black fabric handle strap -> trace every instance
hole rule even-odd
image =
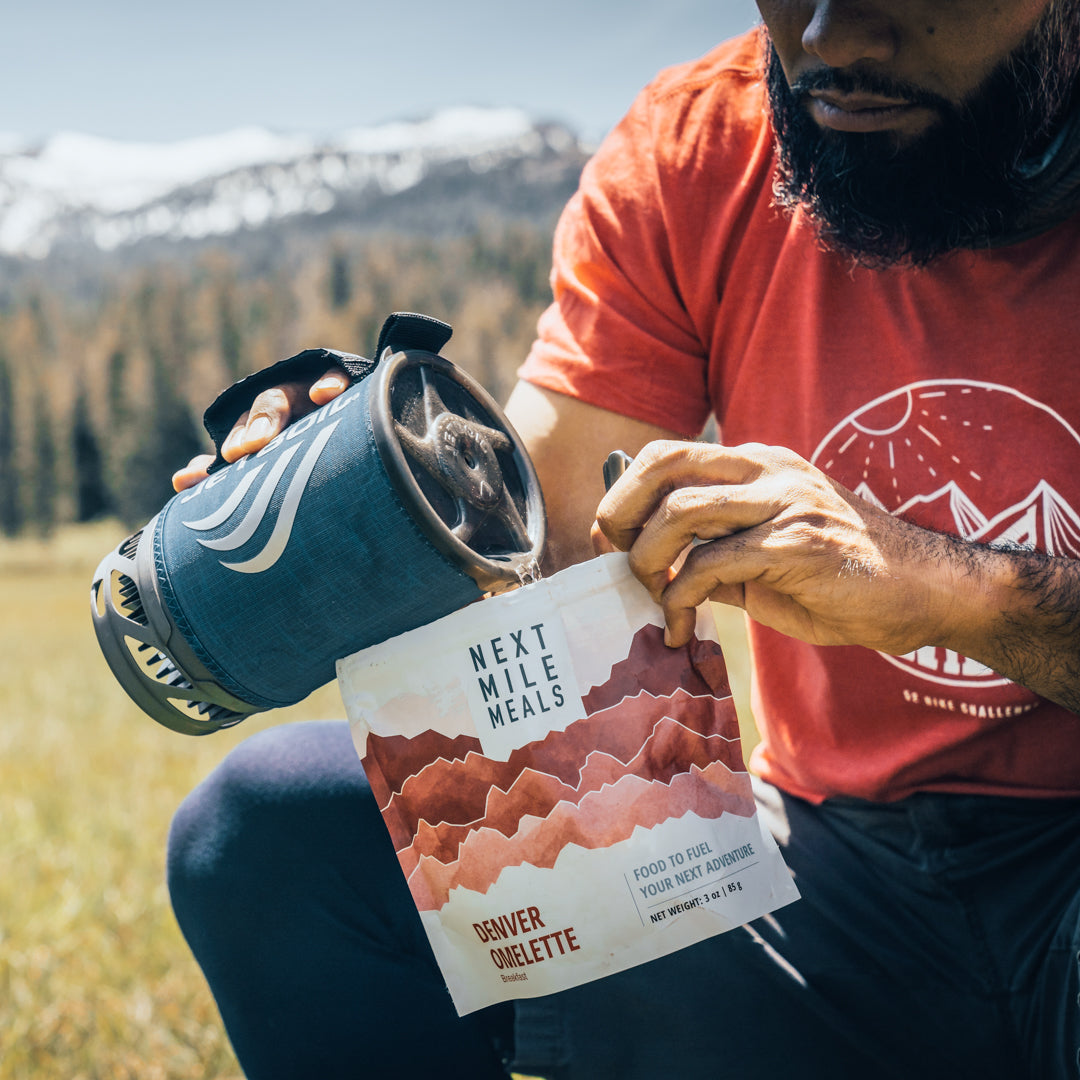
[[[213,472],[227,464],[221,456],[222,444],[242,414],[249,409],[259,394],[280,385],[296,382],[310,384],[335,365],[345,370],[354,382],[364,379],[374,370],[385,351],[422,350],[437,354],[451,337],[452,329],[448,324],[432,317],[420,314],[399,312],[388,316],[380,332],[374,361],[359,355],[323,348],[308,349],[240,380],[221,393],[204,413],[203,422],[218,454],[209,471]]]
[[[388,346],[392,352],[411,349],[422,350],[437,354],[451,337],[452,329],[448,324],[430,316],[416,313],[399,312],[392,314],[385,320],[380,333],[375,355],[380,359]]]

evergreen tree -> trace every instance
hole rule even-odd
[[[128,354],[125,348],[117,347],[110,354],[107,362],[106,373],[107,394],[106,398],[107,414],[107,426],[114,430],[124,423],[127,415],[127,393],[125,384],[128,368]]]
[[[190,407],[178,390],[176,373],[160,350],[152,348],[149,355],[149,394],[143,410],[133,419],[134,443],[129,452],[123,473],[124,483],[118,499],[119,512],[129,525],[141,524],[159,510],[173,493],[170,481],[172,473],[196,454],[205,451],[205,444]]]
[[[33,415],[33,483],[30,502],[32,523],[41,536],[49,536],[57,524],[58,484],[58,457],[53,419],[49,409],[49,402],[42,386],[38,386],[35,396]]]
[[[91,521],[107,514],[111,508],[111,500],[106,481],[103,454],[89,414],[89,405],[85,385],[80,381],[75,401],[71,427],[71,447],[73,458],[75,509],[76,522]]]
[[[331,310],[338,311],[348,306],[353,296],[352,271],[348,256],[340,246],[335,246],[331,253],[329,280],[329,297]]]
[[[5,353],[0,353],[0,532],[8,536],[14,536],[21,530],[23,523],[22,503],[20,498],[18,468],[16,456],[17,434],[15,423],[16,414],[13,382],[9,361]]]
[[[218,293],[217,312],[219,350],[226,380],[230,382],[240,378],[244,370],[244,346],[242,333],[237,316],[234,292],[231,286],[223,285]]]

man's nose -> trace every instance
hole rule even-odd
[[[889,4],[875,0],[820,0],[812,4],[813,14],[802,35],[802,46],[807,53],[816,57],[829,68],[844,68],[862,61],[888,62],[895,57],[899,43],[899,30],[889,13]]]

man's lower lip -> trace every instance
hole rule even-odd
[[[920,122],[929,118],[929,110],[917,105],[898,105],[848,111],[819,98],[812,98],[809,103],[811,115],[819,125],[836,131],[860,133],[904,129],[922,126]]]

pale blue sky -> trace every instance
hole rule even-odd
[[[0,46],[0,130],[36,140],[63,129],[135,140],[171,140],[255,123],[281,130],[321,132],[427,114],[445,104],[521,106],[537,117],[565,120],[588,137],[599,137],[619,118],[637,91],[659,68],[699,54],[757,20],[753,0],[545,0],[536,3],[484,0],[293,0],[289,4],[268,0],[181,0],[165,5],[149,0],[104,0],[97,4],[67,0],[36,0],[7,6]]]

